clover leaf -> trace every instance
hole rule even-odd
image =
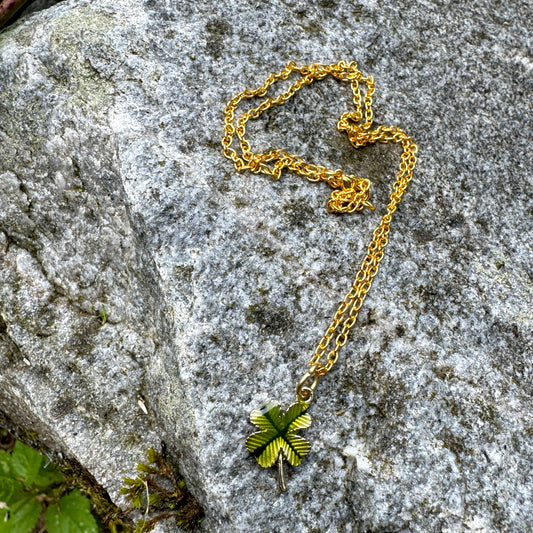
[[[283,459],[293,466],[298,466],[301,462],[303,457],[310,451],[311,445],[307,440],[296,434],[298,430],[311,426],[311,417],[304,412],[308,409],[308,404],[300,402],[291,405],[287,411],[283,411],[277,402],[270,402],[261,409],[252,411],[250,418],[252,423],[261,430],[249,436],[246,442],[246,447],[256,458],[259,464],[265,468],[272,467],[277,461],[279,469],[279,479],[281,491],[287,490],[283,469]]]

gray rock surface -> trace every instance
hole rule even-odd
[[[69,0],[26,18],[0,34],[0,413],[23,426],[32,427],[51,448],[78,459],[117,500],[121,479],[163,437],[206,514],[202,529],[209,532],[524,531],[533,529],[532,303],[533,299],[531,141],[532,100],[531,7],[519,2],[336,2],[207,2]],[[371,178],[376,212],[334,217],[324,209],[328,188],[287,174],[277,183],[264,176],[237,173],[221,152],[223,106],[238,91],[256,86],[287,63],[332,62],[353,59],[376,80],[375,122],[400,126],[415,138],[421,150],[414,180],[396,216],[386,256],[357,325],[333,372],[320,383],[311,412],[314,424],[304,433],[314,447],[301,466],[289,472],[290,492],[278,495],[274,472],[260,469],[244,448],[249,412],[270,398],[289,404],[311,353],[352,280],[383,207],[398,164],[398,151],[388,145],[354,151],[334,126],[351,101],[349,89],[330,80],[317,83],[249,127],[253,147],[280,146],[311,160]]]

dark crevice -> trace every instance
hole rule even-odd
[[[18,20],[33,13],[47,9],[60,2],[62,0],[0,0],[0,31]]]

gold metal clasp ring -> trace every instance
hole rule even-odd
[[[314,392],[318,384],[320,377],[310,372],[306,372],[300,380],[297,386],[297,396],[299,401],[308,404],[312,402],[314,396]],[[309,383],[310,379],[312,381]]]

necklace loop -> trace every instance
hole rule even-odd
[[[295,433],[310,426],[312,421],[306,410],[313,399],[319,380],[330,371],[339,358],[339,350],[346,344],[350,330],[355,325],[360,310],[383,258],[389,235],[392,218],[411,180],[416,161],[417,148],[412,138],[396,126],[382,126],[372,129],[372,98],[375,88],[372,76],[365,76],[359,71],[355,62],[342,62],[327,65],[314,63],[308,66],[298,66],[291,60],[284,70],[270,75],[258,89],[241,91],[225,107],[225,128],[222,143],[225,156],[232,160],[238,171],[249,170],[255,174],[264,173],[278,180],[284,168],[313,182],[325,181],[334,189],[328,203],[328,209],[333,212],[346,213],[374,208],[370,202],[370,180],[346,174],[341,170],[330,170],[323,166],[307,163],[302,158],[280,149],[272,149],[263,154],[254,152],[245,137],[247,120],[256,118],[273,105],[282,105],[304,86],[330,75],[342,82],[350,82],[355,110],[343,114],[338,121],[338,129],[347,134],[352,146],[357,148],[376,143],[399,143],[402,148],[399,170],[389,198],[389,202],[374,232],[361,265],[350,290],[339,307],[309,362],[309,367],[298,383],[296,390],[298,402],[283,411],[277,402],[270,402],[260,410],[253,410],[249,420],[261,430],[249,436],[246,442],[247,449],[255,456],[259,464],[266,468],[278,463],[280,490],[287,490],[283,467],[285,461],[294,466],[298,465],[311,448],[310,443]],[[299,73],[300,77],[287,90],[276,97],[267,97],[256,107],[242,113],[235,124],[235,111],[242,100],[266,95],[271,85],[280,80],[287,80],[292,73]],[[231,146],[236,136],[240,147],[240,154]],[[362,93],[360,89],[361,82],[367,87]]]
[[[236,95],[225,107],[225,128],[222,143],[225,156],[233,161],[238,171],[249,170],[254,173],[267,174],[278,180],[284,168],[313,182],[325,181],[334,189],[327,204],[328,210],[337,213],[349,213],[367,208],[374,209],[370,201],[370,180],[346,174],[341,170],[330,170],[323,166],[306,162],[300,157],[279,149],[272,149],[265,153],[255,153],[245,136],[247,120],[258,118],[264,111],[275,105],[282,105],[303,87],[330,75],[342,82],[350,82],[355,110],[343,113],[338,122],[339,131],[346,133],[352,145],[357,148],[377,143],[396,143],[401,145],[402,151],[399,168],[386,210],[376,228],[352,287],[336,312],[331,323],[318,345],[309,363],[310,369],[299,382],[297,392],[300,401],[310,403],[319,378],[329,372],[338,359],[339,351],[346,343],[349,331],[355,324],[360,310],[383,258],[388,239],[392,217],[410,182],[416,162],[417,147],[412,138],[396,126],[379,126],[373,129],[372,97],[375,91],[373,76],[363,76],[355,62],[330,64],[314,63],[308,66],[299,66],[291,60],[282,71],[270,75],[261,86],[253,90],[247,89]],[[301,75],[288,89],[276,96],[267,97],[256,107],[242,113],[235,123],[235,111],[242,100],[265,96],[273,84],[280,80],[286,80],[293,74]],[[232,147],[236,136],[240,154]]]

